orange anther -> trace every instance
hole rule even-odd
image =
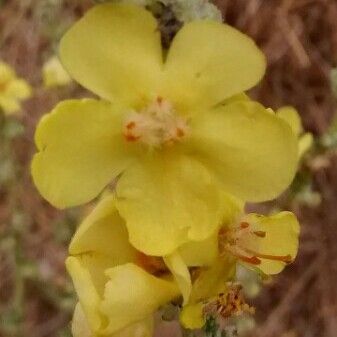
[[[178,137],[182,137],[186,134],[185,133],[181,128],[177,128],[176,131]]]
[[[266,232],[264,231],[254,231],[253,234],[261,238],[264,238],[266,236]]]
[[[245,262],[249,263],[250,264],[257,265],[261,264],[261,260],[255,256],[251,257],[241,257],[241,259]]]
[[[141,137],[137,136],[136,136],[132,134],[125,134],[125,137],[127,141],[133,141],[131,142],[136,141]]]
[[[243,222],[240,224],[240,228],[243,229],[248,228],[250,226],[249,223],[245,222]]]
[[[293,259],[292,259],[291,255],[286,255],[282,256],[265,254],[260,253],[256,252],[255,251],[244,247],[239,247],[247,253],[249,254],[253,254],[257,257],[263,259],[265,259],[275,261],[279,261],[283,262],[287,264],[292,262]]]
[[[137,124],[133,121],[129,122],[126,126],[126,127],[128,130],[133,129],[136,125]]]

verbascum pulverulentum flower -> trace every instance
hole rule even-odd
[[[234,278],[236,264],[240,263],[249,268],[257,270],[266,275],[273,275],[282,271],[284,267],[293,261],[297,255],[299,236],[299,225],[295,215],[290,212],[282,212],[269,216],[265,216],[253,213],[244,214],[242,204],[230,197],[225,196],[224,201],[227,208],[222,225],[211,237],[202,242],[193,242],[185,244],[172,254],[164,258],[165,262],[176,279],[184,298],[184,307],[181,314],[181,322],[186,328],[195,329],[200,328],[204,325],[207,314],[211,314],[210,309],[218,308],[217,314],[221,316],[236,315],[251,309],[244,302],[238,294],[240,301],[235,304],[226,302],[233,292],[239,292],[239,288],[234,284],[234,288],[227,282]],[[197,277],[189,272],[193,266],[194,273],[198,267]],[[228,212],[230,203],[233,209]],[[228,310],[232,307],[233,311]]]
[[[75,206],[91,200],[118,178],[116,189],[116,207],[125,220],[132,245],[149,255],[168,255],[185,242],[205,240],[214,232],[221,220],[221,189],[245,201],[260,201],[274,198],[287,187],[293,178],[297,163],[297,140],[288,124],[256,102],[236,100],[230,98],[252,87],[261,79],[265,70],[265,58],[251,39],[230,26],[207,20],[196,21],[184,25],[174,39],[167,53],[162,50],[157,22],[150,12],[137,6],[107,3],[93,8],[64,35],[60,47],[60,56],[63,64],[73,78],[103,99],[68,100],[61,103],[50,113],[43,117],[37,129],[35,138],[38,150],[32,162],[32,175],[41,194],[55,206],[61,208]]]
[[[72,327],[74,337],[94,337],[99,336],[122,337],[151,337],[153,328],[153,315],[159,307],[179,297],[181,292],[161,258],[147,256],[139,252],[130,244],[126,227],[115,206],[115,196],[108,195],[102,200],[80,226],[72,240],[69,250],[70,256],[66,261],[67,268],[72,278],[80,303],[76,306]]]
[[[21,108],[21,101],[22,101],[30,97],[32,93],[32,90],[29,84],[23,78],[18,78],[13,68],[4,62],[0,61],[0,109],[4,111],[5,114],[11,114],[19,112]]]
[[[45,87],[50,88],[48,87],[53,87],[64,86],[70,84],[72,80],[66,71],[63,67],[58,57],[54,56],[49,59],[46,62],[43,66],[43,83]]]
[[[281,118],[287,122],[291,127],[293,131],[298,138],[298,155],[299,161],[313,145],[313,135],[308,132],[304,132],[302,123],[301,118],[298,112],[294,107],[290,106],[286,106],[281,108],[276,111],[277,116]]]

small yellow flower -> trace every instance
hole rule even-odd
[[[23,79],[17,77],[15,71],[7,64],[1,61],[0,62],[0,110],[3,110],[6,114],[10,114],[18,112],[21,108],[21,101],[26,99],[30,97],[32,93],[32,90],[29,84]]]
[[[252,213],[243,216],[235,223],[221,228],[219,234],[219,247],[220,255],[226,256],[229,254],[235,257],[241,262],[248,266],[257,268],[266,274],[276,274],[282,271],[285,266],[293,261],[297,254],[298,246],[299,224],[294,214],[290,212],[282,212],[271,216],[264,216]]]
[[[178,297],[180,293],[178,288],[161,259],[147,256],[139,252],[129,243],[127,230],[124,222],[114,206],[115,202],[114,197],[110,195],[104,198],[79,227],[71,243],[69,251],[71,256],[66,260],[66,266],[72,278],[79,300],[74,316],[72,329],[75,337],[93,337],[100,336],[123,337],[152,337],[153,314],[161,306]]]
[[[299,225],[295,216],[289,212],[283,212],[270,216],[264,216],[257,214],[250,214],[242,215],[242,204],[232,198],[225,197],[225,202],[227,209],[222,226],[209,238],[202,242],[193,242],[185,244],[172,254],[164,258],[167,265],[173,275],[174,275],[184,297],[184,308],[181,315],[181,321],[186,328],[194,329],[199,328],[204,324],[207,310],[215,304],[221,303],[221,316],[227,315],[229,307],[225,305],[223,298],[230,290],[226,282],[234,278],[236,262],[260,271],[265,274],[272,275],[281,272],[284,267],[295,259],[298,248]],[[241,300],[241,306],[235,306],[238,312],[250,310]],[[190,273],[192,266],[194,271],[198,268],[197,278]],[[218,294],[223,294],[220,300]]]
[[[276,111],[277,116],[281,118],[287,122],[291,127],[294,132],[298,138],[298,156],[300,160],[311,147],[313,144],[313,138],[312,134],[308,132],[304,133],[302,124],[300,116],[298,112],[294,107],[290,106],[286,106],[281,108]]]
[[[260,201],[274,198],[288,186],[294,175],[297,162],[297,145],[291,127],[256,102],[229,99],[254,86],[264,74],[266,59],[250,38],[231,27],[210,20],[201,20],[186,24],[177,34],[168,53],[162,50],[157,22],[150,12],[137,6],[107,3],[93,8],[62,38],[60,50],[61,61],[73,78],[104,99],[69,100],[62,102],[49,114],[42,119],[36,131],[36,143],[39,151],[33,159],[32,174],[36,185],[43,196],[54,205],[61,208],[82,204],[94,198],[118,176],[116,191],[117,199],[116,206],[126,222],[132,244],[149,255],[168,255],[185,242],[203,240],[210,236],[221,220],[219,187],[246,201]],[[227,98],[230,103],[223,105]]]
[[[70,77],[66,71],[63,67],[58,57],[56,56],[52,56],[43,66],[43,82],[45,87],[52,87],[68,85],[72,81]]]

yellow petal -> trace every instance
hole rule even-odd
[[[116,210],[114,198],[111,194],[102,199],[89,216],[85,219],[76,232],[70,245],[69,251],[71,255],[76,256],[84,267],[88,270],[91,275],[92,281],[95,286],[98,293],[102,296],[107,279],[105,274],[105,270],[124,263],[136,261],[137,255],[136,251],[129,242],[127,230],[124,222]]]
[[[218,232],[216,232],[206,239],[202,241],[196,242],[188,242],[183,245],[179,248],[179,252],[183,260],[187,266],[192,267],[210,266],[215,260],[218,256]]]
[[[180,314],[179,319],[184,328],[189,329],[200,329],[204,326],[206,322],[205,316],[203,313],[204,304],[200,302],[195,304],[190,304],[184,307],[183,308]]]
[[[43,80],[44,86],[48,87],[61,86],[69,84],[71,81],[71,79],[69,75],[63,67],[60,61],[57,56],[54,56],[48,60],[43,66]]]
[[[66,261],[66,266],[68,271],[72,278],[77,295],[78,295],[81,306],[82,307],[89,326],[92,331],[99,331],[102,327],[104,323],[104,316],[99,312],[99,308],[101,299],[93,282],[92,277],[88,269],[83,266],[78,258],[73,257],[69,257]]]
[[[279,117],[288,123],[296,135],[299,135],[303,130],[301,119],[297,111],[294,107],[290,106],[286,106],[281,108],[276,111],[277,116]]]
[[[226,282],[230,280],[234,277],[235,273],[235,260],[231,258],[227,258],[221,257],[216,260],[209,268],[202,269],[198,277],[193,284],[192,291],[190,299],[190,303],[196,303],[200,301],[209,299],[217,295],[222,292],[226,289]]]
[[[152,315],[139,322],[130,325],[123,329],[108,335],[104,335],[107,337],[153,337],[153,330],[154,322]],[[80,303],[78,303],[75,308],[74,314],[72,322],[72,331],[73,337],[99,337],[99,335],[92,332],[89,326],[86,318]]]
[[[156,255],[161,256],[170,254],[179,246],[188,241],[202,241],[211,235],[220,223],[221,218],[218,188],[207,170],[199,163],[191,158],[172,151],[150,154],[123,174],[117,185],[117,207],[120,213],[125,220],[130,236],[130,242],[138,249],[148,255]]]
[[[86,99],[88,100],[73,100],[65,101],[56,106],[52,112],[42,118],[36,130],[35,140],[39,152],[34,157],[32,164],[32,173],[34,181],[41,194],[53,205],[60,208],[75,206],[86,202],[97,196],[107,184],[111,182],[128,164],[130,158],[127,153],[122,135],[122,119],[121,108],[106,102]]]
[[[237,30],[227,25],[205,20],[192,22],[183,26],[173,41],[166,60],[165,68],[166,82],[165,93],[180,109],[185,110],[212,106],[234,95],[249,89],[259,82],[265,71],[266,62],[264,56],[251,39]]]
[[[108,269],[104,271],[107,281],[102,293],[98,291],[94,282],[96,277],[102,277],[96,273],[102,273],[102,270],[94,269],[90,269],[85,260],[80,257],[69,257],[66,261],[67,270],[71,275],[80,304],[89,326],[94,336],[98,335],[119,336],[128,336],[132,331],[132,327],[143,332],[145,337],[152,328],[150,317],[161,305],[165,304],[179,296],[179,290],[175,282],[162,279],[155,277],[133,264],[127,264]]]
[[[115,332],[133,323],[140,321],[156,311],[159,307],[171,301],[179,295],[179,290],[175,282],[160,279],[149,274],[140,268],[133,264],[127,264],[122,266],[118,266],[110,269],[106,273],[109,278],[105,291],[105,296],[100,308],[102,313],[108,317],[108,323],[102,334],[107,334]]]
[[[165,263],[175,278],[182,294],[183,295],[184,303],[185,305],[188,301],[190,296],[192,285],[190,274],[187,266],[182,258],[178,252],[175,252],[170,255],[164,258]]]
[[[29,98],[32,94],[32,90],[31,86],[24,80],[22,79],[17,79],[10,81],[6,89],[5,94],[11,97],[22,100]]]
[[[138,322],[132,324],[123,329],[109,335],[106,337],[153,337],[154,324],[154,320],[152,315],[151,315],[146,318],[145,319]]]
[[[2,110],[6,113],[4,114],[11,114],[17,112],[21,109],[21,106],[19,100],[17,99],[6,95],[0,94],[0,110]]]
[[[295,136],[288,124],[265,109],[258,103],[241,101],[236,103],[220,107],[208,113],[200,114],[191,121],[192,134],[190,140],[190,144],[197,158],[201,160],[204,165],[214,172],[223,186],[225,191],[245,201],[257,202],[274,198],[287,188],[294,176],[297,165],[297,141]]]
[[[81,303],[77,303],[74,313],[71,328],[73,337],[95,337],[90,328],[86,317],[80,304]]]
[[[62,63],[72,77],[85,87],[104,98],[110,100],[118,100],[134,106],[144,99],[144,95],[153,93],[158,81],[162,65],[162,55],[159,30],[155,18],[147,11],[139,6],[107,3],[95,7],[87,12],[84,17],[73,26],[65,35],[61,41],[60,52]]]
[[[224,100],[224,101],[220,104],[225,105],[233,103],[240,101],[249,101],[251,100],[247,94],[243,93],[239,93],[239,94],[234,95]]]
[[[299,145],[298,143],[299,148],[298,153],[299,151],[299,158],[303,157],[306,152],[312,147],[314,141],[313,136],[311,133],[305,133],[304,135],[300,136],[299,141]]]
[[[14,69],[7,64],[1,61],[0,62],[0,84],[5,84],[14,78],[15,78],[16,75]]]
[[[232,280],[235,275],[235,268],[236,264],[234,259],[221,257],[217,259],[209,268],[200,269],[199,275],[194,282],[193,285],[189,303],[183,307],[180,317],[180,321],[185,328],[192,329],[200,329],[205,323],[205,318],[203,311],[204,304],[216,297],[218,294],[226,291],[226,282]]]
[[[300,229],[299,224],[294,214],[290,212],[282,212],[272,216],[263,216],[256,214],[248,214],[245,218],[248,223],[252,225],[253,230],[265,232],[266,234],[264,238],[262,238],[252,235],[248,236],[243,240],[242,245],[246,248],[253,250],[261,254],[276,256],[290,256],[293,261],[297,255]],[[261,258],[262,263],[256,267],[266,274],[276,274],[282,271],[286,265],[285,262]]]
[[[111,267],[129,262],[135,261],[136,257],[136,251],[129,242],[128,235],[124,220],[119,215],[115,207],[115,199],[113,195],[108,195],[102,199],[92,212],[82,223],[76,232],[71,242],[69,250],[71,255],[75,255],[84,254],[89,252],[104,255],[109,261],[109,267]]]
[[[219,226],[211,236],[204,240],[195,242],[191,241],[184,244],[179,248],[179,253],[187,266],[190,267],[200,267],[211,266],[219,256],[218,239],[218,233],[221,226],[228,225],[232,223],[236,223],[238,218],[240,217],[244,209],[244,205],[241,201],[236,198],[232,196],[222,192],[221,195],[221,200],[223,208],[222,213],[222,218]]]
[[[108,280],[105,274],[106,270],[112,267],[130,262],[137,261],[137,251],[133,248],[129,242],[127,230],[124,221],[119,215],[115,207],[115,203],[114,196],[107,194],[98,204],[91,213],[83,222],[79,227],[74,236],[70,245],[69,251],[78,261],[82,267],[82,269],[86,269],[90,276],[91,281],[100,297],[103,296],[105,285]]]

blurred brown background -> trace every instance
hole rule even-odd
[[[42,200],[32,184],[29,171],[29,163],[34,151],[33,136],[37,120],[58,101],[65,98],[87,95],[82,89],[73,84],[67,87],[55,89],[43,89],[41,79],[41,68],[46,59],[55,53],[58,39],[67,26],[84,13],[93,3],[88,0],[0,0],[0,58],[13,65],[19,74],[27,79],[35,89],[34,97],[26,102],[19,120],[25,128],[23,133],[9,141],[10,151],[10,168],[5,179],[0,178],[0,337],[70,337],[68,326],[74,301],[71,284],[65,272],[63,264],[68,244],[82,210],[57,211]],[[265,78],[251,94],[266,105],[275,108],[285,105],[294,105],[302,116],[305,129],[311,131],[319,142],[329,131],[336,108],[336,99],[333,95],[330,83],[331,69],[337,65],[337,0],[219,0],[215,2],[221,8],[225,21],[252,36],[267,56],[269,66]],[[302,163],[301,174],[311,194],[319,197],[320,202],[311,202],[310,195],[306,198],[294,198],[289,193],[279,199],[277,205],[281,208],[294,210],[301,220],[302,228],[300,251],[296,262],[268,284],[255,300],[257,326],[251,336],[258,337],[337,337],[337,156],[334,147],[319,147]],[[174,336],[174,331],[170,328],[158,332],[158,336]]]

